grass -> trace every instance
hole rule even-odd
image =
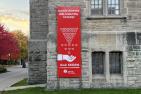
[[[18,82],[11,86],[13,87],[20,86],[24,86],[29,85],[27,83],[27,79],[24,79]]]
[[[141,94],[141,89],[90,89],[76,90],[63,90],[49,91],[45,91],[45,89],[43,88],[29,88],[31,89],[17,90],[13,91],[3,92],[0,94]]]

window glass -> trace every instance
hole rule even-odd
[[[120,15],[120,0],[91,0],[91,15]],[[105,11],[107,12],[102,12]],[[107,5],[105,5],[106,3]],[[107,8],[105,7],[107,6]],[[106,14],[103,14],[104,13]]]
[[[120,13],[120,8],[119,10],[120,3],[119,5],[119,0],[108,0],[108,15],[119,15]]]
[[[109,56],[110,54],[109,58],[110,58],[109,62],[110,60],[110,73],[113,74],[121,74],[122,66],[121,68],[122,62],[122,52],[110,52]]]
[[[102,15],[103,13],[102,4],[103,6],[102,1],[103,0],[91,0],[91,15]]]
[[[105,57],[105,53],[103,52],[93,52],[92,55],[92,73],[95,74],[104,74],[104,65]]]

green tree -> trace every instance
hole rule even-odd
[[[14,31],[11,32],[16,39],[17,39],[20,50],[20,58],[23,59],[27,58],[28,56],[28,38],[25,34],[24,36],[24,32],[23,34],[22,31],[18,30]]]

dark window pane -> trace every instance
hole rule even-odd
[[[111,15],[119,15],[120,13],[120,8],[119,10],[120,5],[119,0],[108,0],[108,14]]]
[[[121,66],[122,62],[122,52],[111,52],[110,55],[110,73],[113,74],[121,74],[121,70],[122,70]]]
[[[104,74],[104,63],[105,53],[103,52],[93,52],[92,55],[92,73],[95,74]]]
[[[91,14],[94,15],[102,15],[103,13],[102,4],[102,0],[91,0]]]

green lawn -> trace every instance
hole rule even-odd
[[[19,90],[13,91],[3,92],[0,94],[141,94],[141,89],[87,89],[83,90],[85,89],[81,90],[63,90],[49,91],[45,91],[45,88],[29,88],[31,89]]]
[[[29,85],[27,83],[27,79],[24,79],[20,81],[13,85],[11,86],[13,87],[20,86],[24,86]]]

